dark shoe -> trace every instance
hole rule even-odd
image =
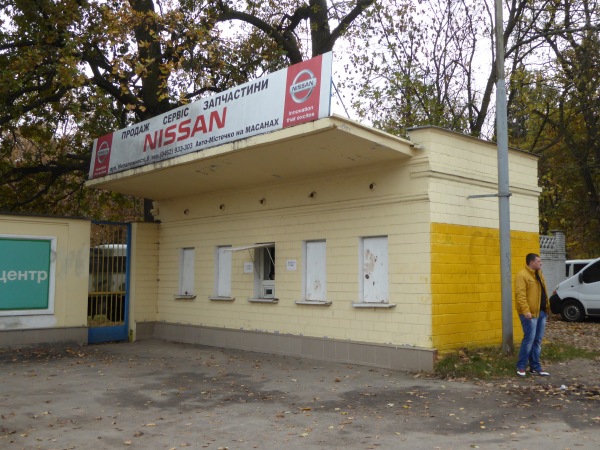
[[[547,372],[542,370],[543,371],[530,370],[530,374],[540,376],[546,377],[551,375]]]

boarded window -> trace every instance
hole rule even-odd
[[[217,248],[216,279],[216,295],[219,297],[231,297],[231,279],[232,257],[231,246],[222,246]]]
[[[361,251],[362,265],[362,300],[366,303],[387,303],[389,300],[388,279],[389,281],[388,266],[388,239],[385,235],[384,237],[366,237],[362,239]]]
[[[179,283],[179,295],[193,295],[194,291],[194,270],[195,248],[182,248],[180,252],[180,260]]]
[[[326,301],[326,241],[309,241],[305,243],[305,266],[304,270],[305,276],[305,299],[309,301]]]

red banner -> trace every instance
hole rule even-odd
[[[113,133],[111,133],[106,135],[99,138],[96,143],[97,146],[95,150],[95,159],[93,162],[93,174],[92,178],[103,176],[108,174],[108,171],[112,146]]]
[[[283,128],[316,120],[319,116],[321,75],[322,55],[288,68],[285,97],[283,124]]]

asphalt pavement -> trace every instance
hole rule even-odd
[[[0,448],[7,449],[340,449],[546,449],[600,449],[600,395],[592,386],[570,378],[567,369],[548,379],[528,377],[484,382],[449,381],[432,378],[424,375],[356,365],[333,363],[152,340],[81,347],[50,347],[0,351]],[[589,370],[598,378],[598,362],[593,362]]]

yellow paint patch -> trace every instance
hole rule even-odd
[[[431,223],[432,344],[441,352],[466,347],[501,344],[502,338],[501,286],[499,244],[499,233],[496,229],[437,223]],[[523,267],[526,253],[539,252],[539,237],[537,233],[513,231],[511,235],[511,268],[513,276]],[[515,334],[521,330],[513,306],[513,328]]]

